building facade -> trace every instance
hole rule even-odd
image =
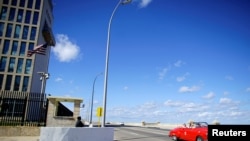
[[[0,0],[0,90],[5,91],[35,92],[40,93],[45,93],[46,79],[48,79],[48,70],[50,54],[51,47],[55,46],[55,41],[54,36],[52,31],[53,19],[53,7],[52,0]],[[32,50],[42,44],[47,44],[46,51],[45,55],[38,54],[34,53],[32,56],[28,56],[28,50]]]

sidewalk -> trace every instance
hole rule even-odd
[[[39,141],[39,136],[19,136],[9,137],[5,136],[7,137],[0,136],[0,141]]]

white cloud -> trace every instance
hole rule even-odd
[[[143,109],[148,109],[146,110],[153,109],[157,108],[157,104],[154,102],[146,102],[148,103],[144,103],[141,107]]]
[[[229,104],[233,101],[231,99],[227,98],[220,98],[219,103],[222,104]]]
[[[127,91],[125,90],[128,90],[128,86],[124,86],[123,89],[123,90]]]
[[[63,80],[63,79],[59,77],[54,80],[57,82],[59,82]]]
[[[183,61],[179,60],[173,64],[175,65],[173,66],[177,67],[181,67],[184,63]]]
[[[191,119],[195,121],[205,121],[211,124],[215,119],[218,121],[223,121],[220,123],[249,123],[249,117],[250,115],[248,110],[241,110],[241,108],[236,108],[241,105],[235,103],[238,103],[227,98],[223,98],[219,101],[222,103],[229,103],[225,107],[221,107],[221,105],[213,104],[209,104],[205,101],[194,102],[180,101],[169,100],[165,101],[162,107],[160,103],[152,102],[146,102],[141,104],[134,107],[125,106],[115,107],[108,109],[108,118],[114,120],[119,121],[140,123],[141,121],[152,122],[156,122],[158,121],[162,123],[181,123]]]
[[[181,82],[185,80],[187,78],[185,77],[189,75],[189,73],[187,73],[182,76],[177,77],[176,80],[177,82]]]
[[[152,1],[153,0],[133,0],[139,3],[139,7],[141,8],[144,8],[148,6]]]
[[[165,102],[164,103],[165,106],[176,107],[183,105],[183,103],[179,102],[175,102],[171,100],[168,100]]]
[[[140,119],[140,121],[139,122],[145,119],[150,119],[155,117],[159,117],[157,116],[162,115],[162,112],[155,109],[158,109],[158,104],[154,102],[147,102],[140,105],[133,107],[115,107],[107,111],[108,113],[107,115],[116,119],[116,120],[119,119],[120,121],[126,119],[126,120],[130,119],[131,120],[136,119],[138,123],[138,119]]]
[[[95,100],[94,99],[93,104],[99,104],[99,101]]]
[[[233,80],[233,77],[231,76],[226,76],[225,79],[228,80]]]
[[[181,82],[185,80],[187,78],[184,76],[179,76],[181,77],[177,77],[176,80],[177,82]]]
[[[224,91],[223,93],[224,95],[228,95],[230,93],[228,91]]]
[[[212,92],[209,92],[208,94],[203,96],[203,98],[207,99],[211,99],[216,95]]]
[[[68,98],[69,98],[73,97],[69,94],[65,94],[64,96]]]
[[[240,116],[244,113],[240,112],[232,111],[230,114],[230,116]]]
[[[198,117],[207,117],[211,115],[211,113],[209,112],[201,112],[203,113],[198,113]]]
[[[192,103],[187,103],[185,104],[181,107],[188,108],[195,108],[196,106],[196,104]]]
[[[167,73],[168,72],[172,69],[170,68],[174,68],[171,66],[177,67],[181,67],[184,63],[184,62],[180,60],[170,65],[169,66],[162,69],[161,70],[159,73],[159,78],[160,80],[164,79],[164,78]],[[187,73],[182,76],[176,78],[177,81],[180,82],[185,80],[187,75],[189,75],[188,71]]]
[[[56,42],[57,42],[55,47],[51,49],[57,58],[60,62],[69,62],[77,58],[80,52],[80,49],[78,45],[69,40],[68,36],[63,34],[57,34],[56,37]]]
[[[250,92],[250,88],[249,86],[246,90],[246,92]]]
[[[160,80],[164,79],[165,75],[166,75],[169,69],[168,68],[164,68],[160,71],[162,72],[159,72],[159,78]]]
[[[198,91],[200,88],[197,86],[187,87],[189,86],[182,86],[179,90],[180,93],[193,92]]]
[[[178,110],[183,113],[188,112],[199,112],[204,111],[209,108],[209,106],[198,104],[196,104],[192,102],[190,103],[184,103],[182,106],[178,107]]]

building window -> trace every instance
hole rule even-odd
[[[8,4],[9,0],[3,0],[3,4]]]
[[[15,29],[14,38],[19,38],[20,34],[21,26],[20,25],[16,25]]]
[[[29,78],[28,76],[24,76],[23,82],[22,91],[27,91],[28,86]]]
[[[39,10],[40,8],[41,0],[36,0],[35,6],[36,7],[34,8]]]
[[[22,7],[26,6],[25,5],[25,1],[27,0],[20,0],[19,6]]]
[[[36,34],[36,27],[32,27],[30,36],[30,40],[35,40]]]
[[[11,8],[10,10],[9,17],[9,21],[13,21],[15,16],[15,11],[16,9],[15,8]]]
[[[33,50],[34,48],[34,43],[29,43],[28,51],[29,50]]]
[[[11,5],[16,6],[17,4],[17,0],[12,0]]]
[[[1,57],[0,67],[0,71],[3,72],[5,71],[6,61],[7,61],[7,57]]]
[[[25,74],[30,74],[31,68],[31,64],[32,60],[31,59],[27,59],[26,62],[25,70]]]
[[[10,58],[9,65],[8,72],[14,72],[15,62],[15,58]]]
[[[29,24],[30,23],[31,11],[26,11],[25,22],[25,23]]]
[[[4,43],[4,47],[2,51],[2,54],[7,54],[9,49],[10,41],[11,40],[5,40]]]
[[[39,12],[34,12],[32,24],[36,25],[38,21],[39,16]]]
[[[3,77],[4,77],[1,73],[0,75],[0,90],[2,90],[2,86],[3,82],[2,84],[3,81]]]
[[[0,16],[1,21],[2,20],[5,20],[6,19],[7,11],[7,7],[4,7],[3,5],[2,10]]]
[[[28,34],[29,30],[29,27],[28,26],[24,26],[23,30],[22,39],[27,39]]]
[[[6,83],[5,86],[5,90],[10,90],[11,88],[12,79],[12,75],[7,75]]]
[[[11,54],[12,55],[16,55],[17,54],[18,42],[19,41],[13,41],[12,49]]]
[[[23,10],[21,9],[18,10],[17,18],[17,22],[22,22],[23,16]]]
[[[14,91],[19,91],[20,83],[21,77],[20,76],[16,76],[15,79],[14,87]]]
[[[4,23],[2,22],[0,22],[0,36],[4,35],[3,34],[4,27]]]
[[[19,56],[24,56],[25,54],[26,46],[26,42],[21,42],[20,53],[19,51]]]
[[[23,59],[24,58],[19,58],[18,60],[16,73],[22,73]]]
[[[28,8],[32,8],[33,2],[33,0],[28,0]]]
[[[6,37],[11,37],[12,29],[13,25],[12,24],[8,24],[6,32],[6,36],[5,34]]]

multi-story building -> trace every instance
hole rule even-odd
[[[51,47],[55,46],[55,41],[54,36],[52,32],[53,16],[53,9],[52,0],[0,0],[0,90],[7,91],[32,92],[40,92],[44,93],[46,79],[48,76],[48,70],[50,54]],[[34,53],[32,56],[28,56],[28,50],[33,50],[36,46],[47,43],[46,54],[44,55]]]

